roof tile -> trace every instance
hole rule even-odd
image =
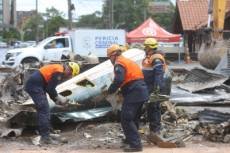
[[[208,0],[177,0],[177,4],[181,20],[182,24],[184,30],[196,30],[200,25],[204,23],[207,24],[208,14]],[[230,0],[227,0],[227,2],[226,6],[227,10],[230,10]]]

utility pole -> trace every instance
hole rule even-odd
[[[111,8],[109,10],[109,28],[113,29],[114,16],[114,12],[113,8],[114,10],[113,5],[113,0],[109,0],[109,7],[107,8]]]
[[[11,3],[10,8],[10,24],[14,27],[16,27],[16,0],[11,0],[11,1],[10,5]]]
[[[144,22],[147,18],[147,11],[145,7],[143,10]]]
[[[69,30],[73,29],[72,28],[72,12],[71,12],[73,8],[72,5],[71,0],[68,0],[68,14],[69,26]]]
[[[39,35],[38,24],[39,24],[38,21],[38,0],[36,0],[36,43],[38,43],[39,39],[38,33]]]
[[[111,13],[112,11],[111,16],[111,29],[113,29],[114,21],[114,13],[113,0],[111,0]]]

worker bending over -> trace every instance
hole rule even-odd
[[[39,70],[34,72],[29,78],[25,85],[25,89],[32,99],[35,105],[36,111],[37,109],[38,124],[39,134],[41,135],[41,139],[40,143],[43,144],[55,144],[55,141],[51,138],[49,134],[50,130],[50,113],[48,101],[46,95],[46,93],[48,93],[50,98],[58,105],[65,105],[68,101],[68,99],[58,94],[55,88],[60,83],[64,80],[64,79],[72,77],[70,76],[75,76],[79,73],[80,69],[78,64],[73,62],[68,62],[68,63],[61,65],[63,64],[52,64],[41,67]]]
[[[114,66],[114,74],[115,76],[113,81],[108,90],[109,94],[115,93],[120,87],[124,99],[121,110],[121,124],[125,137],[123,142],[127,144],[124,148],[124,152],[142,151],[141,139],[139,135],[137,126],[141,111],[144,102],[148,101],[148,90],[146,85],[144,81],[144,77],[142,72],[139,66],[132,60],[128,59],[121,55],[122,52],[118,44],[112,44],[107,50],[107,55],[111,61]]]

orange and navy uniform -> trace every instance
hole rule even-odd
[[[115,74],[114,80],[110,87],[109,87],[108,91],[110,94],[115,92],[119,87],[120,89],[124,99],[122,104],[121,111],[121,126],[124,132],[127,141],[131,147],[136,148],[141,148],[142,146],[140,136],[138,132],[139,122],[142,107],[145,102],[148,101],[149,93],[148,95],[148,90],[143,78],[144,78],[143,74],[139,66],[134,62],[120,55],[121,56],[116,57],[116,59],[114,67],[114,76]]]
[[[37,109],[38,123],[38,127],[39,133],[42,137],[46,138],[49,137],[50,125],[50,113],[49,104],[46,95],[47,92],[53,101],[56,101],[57,94],[56,87],[61,81],[64,75],[64,68],[62,65],[58,64],[49,64],[51,65],[47,65],[32,73],[30,77],[28,79],[25,85],[25,91],[29,94],[33,101],[35,105],[36,111]]]
[[[49,79],[52,79],[53,74],[56,73],[63,73],[64,71],[64,67],[62,65],[58,64],[51,64],[53,65],[48,65],[44,66],[41,68],[39,70],[42,75],[47,83],[51,80]]]
[[[148,55],[143,59],[142,64],[142,69],[144,76],[145,81],[148,86],[149,92],[151,93],[157,86],[161,89],[163,85],[163,78],[165,70],[167,67],[164,56],[163,55],[159,53],[156,53],[152,55]]]
[[[130,82],[135,80],[144,79],[143,73],[142,72],[138,65],[132,61],[128,59],[123,57],[124,56],[119,56],[116,61],[116,64],[118,64],[122,66],[123,66],[126,71],[124,80],[121,86],[122,87],[126,84]]]
[[[58,84],[62,81],[64,73],[64,69],[63,65],[59,64],[51,64],[42,67],[37,71],[33,73],[27,82],[27,84],[25,88],[29,90],[36,90],[36,88],[41,87],[42,87],[45,93],[46,91],[49,95],[51,99],[55,101],[55,99],[57,96],[58,95],[56,89],[55,89]]]
[[[122,55],[117,57],[114,67],[114,73],[115,75],[114,80],[110,87],[109,88],[109,93],[113,93],[119,88],[121,88],[121,91],[125,99],[124,101],[132,102],[136,102],[145,101],[148,99],[148,91],[146,94],[145,90],[146,92],[145,88],[147,89],[146,85],[144,81],[144,76],[139,66],[133,61],[129,59],[122,56]]]

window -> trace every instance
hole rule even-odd
[[[59,38],[61,39],[56,39],[56,47],[59,48],[64,48],[69,47],[69,43],[67,38]]]
[[[45,47],[45,49],[58,48],[64,48],[69,47],[69,43],[67,38],[60,38],[58,39],[52,40],[52,41],[48,43]]]
[[[91,81],[87,79],[84,79],[76,83],[77,85],[85,87],[94,87],[95,86]]]

